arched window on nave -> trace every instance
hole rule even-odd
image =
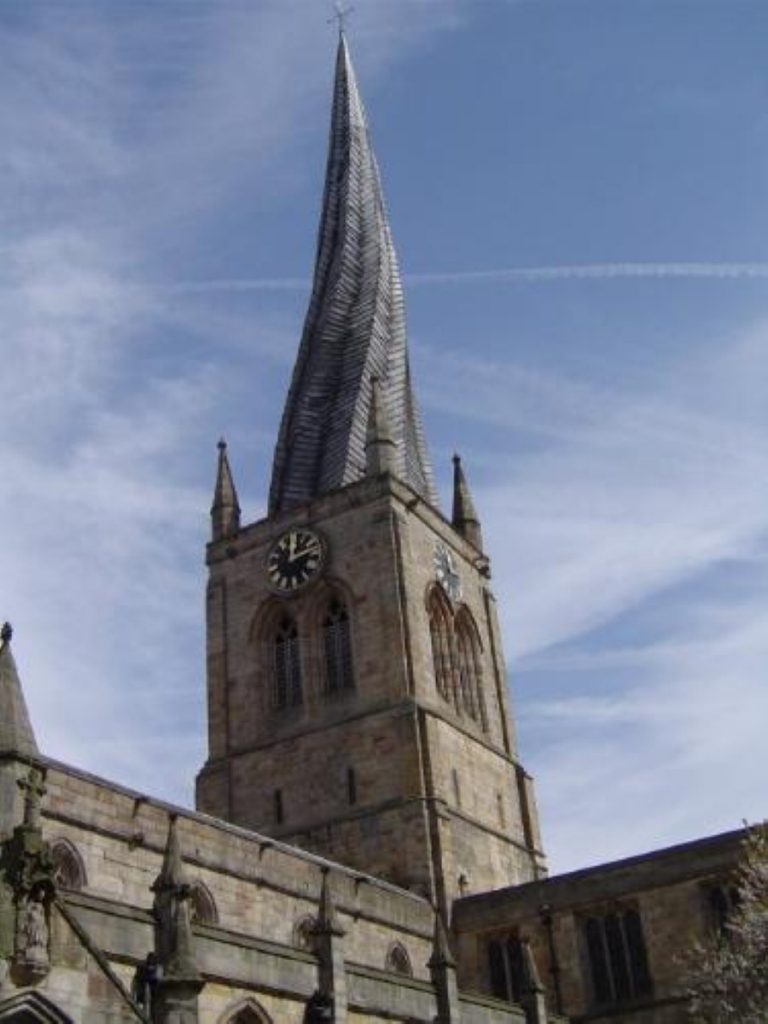
[[[387,954],[385,966],[386,970],[393,973],[408,977],[413,977],[413,971],[410,958],[405,947],[399,942],[395,942],[390,947]]]
[[[218,914],[214,899],[205,885],[200,882],[194,882],[191,888],[190,899],[190,916],[193,924],[216,924],[218,920]]]
[[[241,1005],[230,1015],[222,1019],[227,1024],[272,1024],[272,1018],[259,1006],[254,1002],[250,1000]]]
[[[81,891],[87,886],[87,880],[83,862],[76,848],[67,839],[60,839],[53,842],[51,846],[51,855],[54,866],[54,879],[57,885],[63,889],[71,891]]]

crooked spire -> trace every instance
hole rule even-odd
[[[226,441],[222,438],[218,443],[219,454],[214,499],[211,509],[212,529],[212,537],[214,541],[236,535],[240,526],[240,508],[233,477],[228,458]]]
[[[379,176],[366,119],[344,33],[339,34],[329,149],[312,293],[275,452],[270,497],[270,513],[305,503],[321,494],[360,479],[366,472],[366,438],[373,376],[379,379],[380,395],[394,444],[391,470],[428,501],[438,504],[432,474],[410,377],[402,286]]]
[[[11,647],[12,629],[9,623],[5,623],[0,630],[0,753],[10,753],[28,757],[39,757],[39,751],[32,727]]]

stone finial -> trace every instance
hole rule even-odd
[[[240,508],[233,477],[228,457],[226,441],[222,438],[218,443],[218,463],[214,497],[211,509],[212,529],[212,539],[216,541],[234,536],[238,533],[240,526]]]
[[[169,820],[168,833],[161,871],[151,888],[155,895],[154,910],[157,924],[156,935],[157,954],[164,980],[193,981],[199,978],[194,952],[194,943],[189,910],[191,888],[187,881],[182,856],[176,815],[172,815]]]
[[[39,757],[39,751],[32,727],[16,665],[11,649],[12,627],[6,622],[0,631],[0,722],[0,753],[16,754],[25,757]]]
[[[365,448],[367,474],[373,476],[385,473],[394,473],[395,467],[396,444],[391,432],[385,403],[380,382],[377,377],[372,377],[368,419]]]
[[[453,458],[454,472],[452,526],[480,551],[483,551],[483,541],[480,523],[462,466],[459,454],[454,454]]]

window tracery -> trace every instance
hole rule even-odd
[[[640,914],[635,908],[615,910],[600,916],[590,916],[584,923],[584,932],[591,974],[594,1001],[596,1005],[620,1002],[648,995],[652,992],[652,983],[650,975]]]
[[[435,683],[439,694],[448,702],[454,702],[452,642],[452,614],[446,598],[439,587],[433,587],[429,594],[428,603],[429,624]]]
[[[439,694],[446,701],[453,704],[457,713],[466,716],[479,723],[484,731],[488,729],[487,715],[483,692],[481,646],[477,627],[469,609],[463,604],[455,614],[441,587],[435,585],[429,592],[427,604],[435,683]]]
[[[487,725],[482,689],[482,678],[479,640],[475,624],[468,609],[464,606],[457,615],[455,622],[456,651],[459,686],[463,708],[471,718],[481,723],[485,730]]]

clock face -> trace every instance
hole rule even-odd
[[[324,559],[324,547],[319,537],[313,531],[303,528],[293,528],[284,533],[275,543],[268,554],[266,566],[269,580],[276,589],[288,593],[296,591],[316,575],[321,569]]]
[[[436,578],[453,601],[458,601],[462,595],[461,582],[452,553],[444,546],[438,543],[435,548],[434,555],[434,565]]]

